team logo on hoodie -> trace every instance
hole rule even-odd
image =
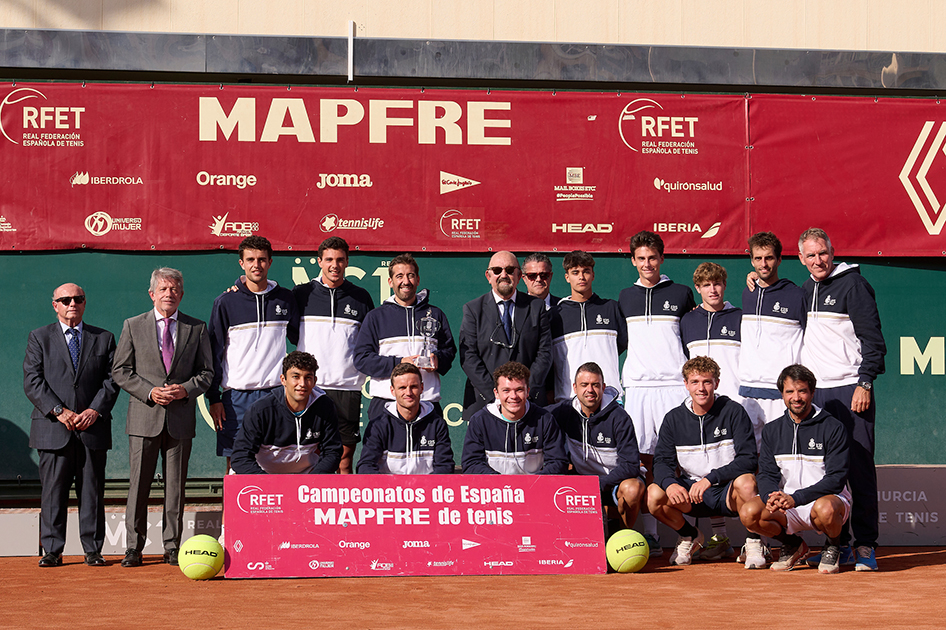
[[[523,440],[524,444],[529,444],[533,442],[533,438],[531,434],[527,432],[527,433],[524,434]]]
[[[720,331],[721,336],[726,336],[733,337],[737,334],[735,330],[728,329],[728,327],[724,326],[723,326]]]
[[[809,441],[808,446],[809,450],[822,450],[823,448],[823,443],[816,443],[812,437]]]
[[[676,305],[672,305],[669,301],[665,301],[663,306],[663,310],[666,311],[670,311],[675,312],[680,308]]]
[[[777,301],[773,306],[773,312],[784,314],[788,313],[789,308],[785,307],[781,307],[780,303]]]
[[[599,313],[596,318],[595,323],[601,325],[607,325],[611,322],[609,318],[603,318]]]
[[[352,317],[357,317],[358,313],[358,311],[354,309],[352,309],[350,304],[346,304],[346,305],[343,311],[344,314],[354,316]]]
[[[829,295],[827,295],[824,301],[824,305],[831,305],[831,306],[835,305],[837,300],[833,298]]]
[[[714,431],[714,437],[719,437],[727,435],[728,432],[726,428],[722,428],[716,427]]]
[[[612,441],[610,437],[605,437],[602,432],[599,432],[597,436],[597,441],[599,444],[604,443],[609,445]]]

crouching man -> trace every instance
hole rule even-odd
[[[720,369],[713,359],[701,356],[686,361],[682,370],[689,399],[666,414],[660,429],[654,457],[654,483],[648,489],[647,497],[650,514],[676,531],[679,536],[669,564],[689,565],[695,554],[703,547],[704,534],[685,519],[684,515],[699,518],[719,516],[736,517],[745,503],[758,495],[754,474],[757,464],[756,448],[751,421],[742,406],[725,396],[716,396]]]
[[[332,474],[338,467],[343,452],[334,404],[316,384],[317,361],[310,353],[295,351],[283,358],[281,380],[282,388],[259,400],[251,406],[235,439],[231,461],[233,471],[238,474]]]
[[[792,365],[784,369],[778,377],[777,385],[787,409],[785,415],[763,427],[758,479],[760,495],[744,505],[739,514],[748,528],[782,542],[780,559],[772,564],[771,570],[790,571],[807,557],[810,549],[797,532],[815,529],[827,537],[818,567],[819,573],[838,573],[839,567],[841,530],[851,513],[851,494],[846,485],[849,463],[849,446],[847,434],[841,422],[812,404],[816,385],[815,375],[803,365]]]

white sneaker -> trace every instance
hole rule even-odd
[[[704,539],[704,534],[700,531],[696,539],[689,537],[678,537],[675,548],[670,557],[670,564],[683,566],[691,564],[693,556],[703,547]]]
[[[738,559],[739,562],[744,563],[745,569],[758,569],[765,568],[768,563],[766,557],[770,555],[768,550],[764,544],[760,539],[747,538]]]

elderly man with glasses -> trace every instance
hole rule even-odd
[[[551,345],[550,322],[544,301],[516,290],[522,274],[517,258],[511,252],[501,251],[493,255],[484,275],[492,288],[488,293],[465,304],[459,339],[460,364],[467,376],[464,398],[464,419],[468,421],[475,412],[494,400],[494,384],[492,375],[496,368],[510,361],[521,362],[530,368],[529,401],[544,407],[547,401],[545,381],[551,365]]]

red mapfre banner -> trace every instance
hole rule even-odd
[[[390,475],[229,475],[224,479],[224,509],[226,516],[226,578],[417,575],[584,574],[605,572],[606,559],[598,482],[594,476]]]
[[[788,256],[797,251],[794,238],[812,225],[826,229],[840,255],[883,256],[942,256],[946,251],[946,233],[942,232],[946,216],[941,207],[946,198],[946,156],[943,151],[946,134],[946,107],[937,100],[755,95],[749,100],[751,197],[748,233],[770,229],[782,238]]]
[[[0,247],[7,250],[68,249],[180,250],[234,248],[246,234],[263,234],[279,249],[310,251],[331,234],[344,237],[354,249],[462,252],[492,249],[625,252],[629,237],[643,228],[660,231],[670,252],[740,253],[744,250],[747,196],[746,99],[736,96],[517,91],[109,84],[17,83],[0,90]]]

